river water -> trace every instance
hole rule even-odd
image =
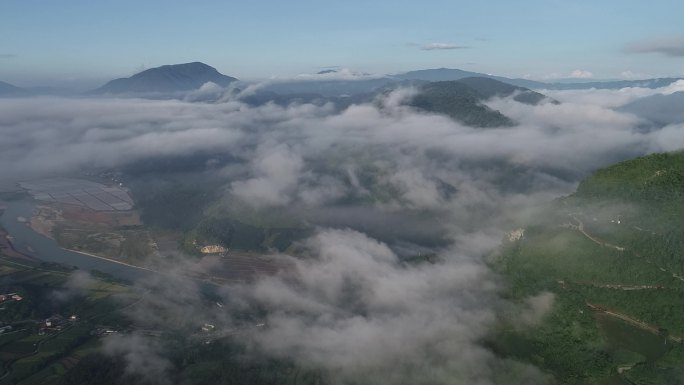
[[[72,266],[87,271],[96,270],[109,274],[118,279],[134,281],[154,273],[147,270],[81,254],[65,250],[59,247],[55,241],[34,231],[25,223],[18,221],[17,217],[32,218],[34,207],[34,203],[28,200],[1,202],[7,207],[0,219],[0,224],[14,239],[13,243],[17,250],[43,261],[59,263],[68,266]]]

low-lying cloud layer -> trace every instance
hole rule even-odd
[[[41,98],[3,101],[0,105],[0,163],[0,180],[28,179],[89,168],[113,168],[152,158],[206,154],[206,171],[224,187],[226,198],[254,208],[292,208],[319,230],[301,245],[307,258],[280,257],[291,261],[294,269],[249,285],[227,289],[225,309],[206,314],[232,325],[231,310],[262,308],[266,325],[240,334],[239,338],[258,352],[292,360],[305,367],[326,369],[335,378],[387,384],[424,381],[483,384],[510,383],[510,373],[516,373],[520,383],[543,383],[549,379],[533,367],[496,357],[480,343],[496,318],[498,280],[481,258],[497,245],[512,222],[542,202],[572,191],[578,180],[597,168],[642,154],[684,148],[684,130],[673,124],[657,130],[642,130],[640,117],[613,109],[621,104],[664,90],[629,89],[617,91],[555,91],[551,96],[562,104],[523,105],[511,99],[492,99],[488,104],[519,123],[515,128],[477,129],[461,125],[448,118],[418,112],[399,103],[416,90],[398,90],[371,104],[354,105],[340,112],[331,105],[248,106],[228,96],[216,103],[194,103],[173,100]],[[188,308],[183,300],[198,297],[197,287],[170,287],[155,298],[155,305],[187,322]],[[409,255],[424,248],[439,253],[440,262],[407,267],[399,261],[402,249]],[[552,298],[543,293],[526,304],[536,316],[521,323],[533,324],[552,306]],[[410,237],[422,232],[437,234],[443,242],[435,250]],[[112,342],[107,349],[128,356],[124,343]],[[236,161],[225,163],[211,161],[217,154],[228,155]],[[156,361],[160,377],[168,369],[164,361]],[[133,319],[154,319],[135,313]],[[220,91],[208,86],[206,93]]]
[[[69,277],[60,290],[56,290],[52,293],[52,297],[57,301],[61,302],[65,302],[84,295],[89,290],[96,285],[97,281],[88,273],[83,271],[75,271],[69,275]]]
[[[565,102],[559,105],[528,106],[505,100],[496,102],[494,106],[518,121],[520,125],[512,129],[480,130],[462,126],[444,117],[417,113],[406,107],[394,106],[380,110],[373,105],[354,105],[338,115],[331,106],[295,105],[286,108],[273,105],[250,107],[235,101],[211,104],[131,99],[55,99],[47,98],[4,100],[0,108],[0,125],[4,134],[0,144],[2,163],[13,166],[0,169],[2,178],[29,178],[46,172],[68,172],[84,166],[111,167],[150,157],[192,154],[199,151],[220,151],[244,156],[252,160],[254,178],[269,174],[269,165],[263,163],[263,157],[273,157],[273,151],[282,156],[310,158],[324,155],[328,150],[345,146],[370,148],[374,146],[389,156],[413,152],[403,157],[411,163],[430,152],[448,153],[453,162],[498,160],[522,164],[533,169],[543,168],[550,162],[555,166],[582,173],[610,162],[647,150],[658,151],[657,132],[647,135],[632,131],[636,121],[634,116],[613,112],[615,96],[627,103],[633,96],[621,97],[622,91],[590,91],[555,91],[552,96]],[[590,148],[578,148],[584,156],[563,152],[572,144],[591,144]],[[638,96],[648,96],[648,91],[633,89]],[[251,153],[245,153],[247,144],[256,145]],[[606,151],[620,156],[606,156]],[[598,140],[587,140],[588,136]]]
[[[479,344],[495,320],[493,305],[496,301],[496,279],[480,259],[468,255],[468,251],[455,248],[444,251],[445,264],[424,264],[410,269],[401,265],[396,255],[385,245],[352,230],[323,230],[306,242],[307,250],[313,255],[312,259],[295,261],[295,271],[286,277],[271,277],[244,288],[241,294],[250,303],[269,309],[264,330],[255,330],[247,336],[260,351],[297,362],[302,365],[315,368],[324,368],[338,381],[362,379],[366,384],[411,383],[457,383],[480,384],[503,383],[496,378],[508,370],[509,381],[513,379],[528,383],[539,383],[546,378],[533,368],[511,362],[502,362]],[[525,367],[523,378],[512,375]]]

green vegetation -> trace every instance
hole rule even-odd
[[[95,331],[104,328],[130,333],[141,327],[125,319],[119,310],[139,304],[140,296],[131,288],[95,278],[88,287],[76,292],[66,292],[65,285],[70,276],[61,271],[40,270],[29,265],[21,266],[8,262],[1,262],[3,282],[13,282],[9,285],[0,282],[0,292],[18,292],[25,298],[21,301],[2,304],[6,308],[0,315],[15,314],[10,322],[14,330],[0,334],[0,384],[45,385],[97,385],[150,383],[137,374],[131,374],[126,369],[126,356],[122,354],[104,353],[101,348],[103,338],[123,338],[119,336],[101,336]],[[160,346],[162,357],[169,362],[168,375],[184,384],[265,384],[311,385],[324,383],[322,373],[297,367],[291,361],[249,356],[244,348],[224,336],[219,338],[195,330],[195,325],[166,323],[165,331],[154,336],[143,337]],[[59,328],[45,328],[45,319],[56,315],[78,314],[78,320],[62,319]],[[160,315],[160,319],[167,319],[172,315]],[[12,312],[13,307],[26,310]],[[207,305],[215,306],[212,299]]]
[[[151,244],[152,242],[149,233],[143,230],[128,230],[114,229],[103,226],[92,225],[89,229],[78,229],[61,224],[54,227],[53,232],[53,236],[60,246],[67,249],[85,252],[114,259],[124,259],[130,263],[136,263],[143,260],[150,255],[153,251]]]
[[[182,174],[169,174],[164,178],[148,179],[143,176],[137,176],[129,182],[143,221],[149,227],[183,232],[180,248],[192,255],[200,255],[199,250],[202,246],[215,245],[237,250],[262,252],[271,249],[283,251],[289,247],[293,241],[304,237],[309,232],[301,221],[283,210],[253,208],[240,203],[231,201],[223,186],[205,177]],[[118,253],[128,256],[149,253],[148,244],[139,233],[137,238],[132,233],[119,242],[99,242],[104,246],[116,244]],[[82,245],[88,240],[82,239],[71,243]],[[154,164],[153,171],[162,166]]]
[[[514,95],[513,99],[521,103],[535,105],[547,98],[545,95],[535,92],[523,87],[514,86],[494,79],[482,77],[470,77],[468,78],[460,79],[459,82],[467,85],[476,90],[479,96],[484,99],[489,99],[495,97],[506,97],[512,95]],[[553,101],[554,103],[558,103],[557,101]]]
[[[175,365],[168,374],[176,379],[181,384],[214,385],[244,385],[263,384],[308,385],[325,384],[323,375],[316,371],[298,368],[289,361],[255,357],[251,359],[247,358],[244,349],[228,341],[220,343],[202,344],[171,339],[165,342],[172,345],[176,354],[165,357]],[[124,358],[107,356],[95,352],[81,359],[75,367],[67,372],[62,381],[55,384],[111,385],[145,383],[139,375],[126,373]]]
[[[684,197],[684,152],[655,154],[619,163],[596,172],[581,183],[578,188],[575,196],[579,198],[617,200],[621,199],[638,202],[681,204]]]
[[[187,230],[193,226],[201,220],[204,208],[215,199],[215,192],[205,186],[184,184],[175,181],[152,183],[154,182],[137,181],[131,185],[136,202],[136,206],[140,208],[142,221],[149,226],[157,226],[161,228],[177,230]]]
[[[414,107],[427,111],[446,115],[457,121],[472,127],[499,127],[514,126],[515,122],[501,113],[486,106],[482,102],[495,97],[506,97],[513,96],[514,100],[525,104],[536,105],[547,99],[545,95],[535,92],[523,87],[518,87],[489,78],[477,77],[471,77],[453,81],[441,81],[425,83],[419,86],[420,93],[414,97],[409,104]],[[552,103],[559,104],[556,100],[548,99]]]
[[[581,183],[576,193],[553,203],[542,218],[526,226],[524,235],[520,240],[505,243],[492,265],[507,278],[510,286],[507,294],[513,302],[524,303],[525,299],[544,291],[555,293],[554,305],[535,327],[523,327],[510,320],[503,320],[491,344],[497,353],[530,362],[552,373],[561,384],[612,383],[657,384],[681,384],[684,367],[684,287],[682,247],[684,240],[684,152],[668,154],[657,154],[621,163],[599,171]]]
[[[22,300],[9,299],[0,304],[0,325],[13,328],[0,334],[0,357],[2,361],[0,384],[57,384],[63,375],[84,356],[90,353],[99,346],[98,338],[91,333],[99,325],[105,324],[113,328],[125,328],[129,323],[115,311],[137,300],[130,288],[114,283],[96,279],[81,290],[70,289],[67,284],[70,273],[50,265],[23,261],[18,262],[1,260],[2,279],[0,283],[0,293],[18,293]],[[54,327],[46,327],[45,321],[49,318],[54,320]],[[70,315],[77,315],[75,320],[70,319]]]
[[[265,251],[271,249],[285,251],[296,240],[304,238],[309,233],[309,229],[298,227],[282,228],[263,226],[253,226],[232,218],[229,213],[219,212],[203,219],[193,230],[186,234],[183,245],[185,250],[193,254],[203,245],[219,245],[226,248],[248,251]]]
[[[481,103],[482,97],[476,90],[464,83],[457,81],[442,81],[429,83],[422,86],[419,94],[414,97],[410,103],[411,106],[422,109],[426,111],[438,113],[446,115],[466,125],[474,127],[492,127],[511,126],[515,123],[509,118],[497,111],[493,110]]]

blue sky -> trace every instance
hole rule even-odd
[[[87,83],[130,75],[144,68],[193,61],[202,61],[229,75],[245,79],[288,76],[314,72],[329,66],[340,66],[371,73],[392,73],[415,69],[445,67],[537,79],[577,76],[599,78],[642,77],[674,75],[684,77],[684,2],[675,0],[632,1],[628,0],[530,0],[456,1],[351,0],[335,2],[301,0],[279,1],[157,1],[101,0],[73,1],[1,0],[0,10],[0,79],[20,85]]]

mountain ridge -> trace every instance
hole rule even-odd
[[[657,94],[641,98],[627,104],[618,108],[619,111],[632,113],[660,127],[670,124],[675,124],[684,123],[684,90],[670,94]]]
[[[25,89],[6,82],[0,81],[0,97],[28,96],[31,93]]]
[[[357,79],[337,79],[324,76],[319,78],[272,81],[263,85],[262,90],[282,94],[318,94],[324,97],[345,97],[376,92],[385,88],[408,81],[450,81],[471,78],[488,78],[517,87],[522,87],[532,90],[618,89],[627,87],[656,88],[665,87],[683,78],[672,77],[632,80],[565,82],[550,83],[520,78],[513,78],[458,69],[441,67],[443,68],[421,69],[375,77],[364,76]],[[129,77],[114,79],[97,88],[86,93],[91,95],[122,94],[169,94],[197,89],[209,81],[223,87],[239,80],[221,73],[213,67],[201,62],[164,65],[144,70]],[[74,94],[74,92],[56,91],[48,87],[35,87],[28,89],[14,86],[8,83],[0,82],[0,96],[13,96]],[[319,75],[334,74],[335,70],[319,70]]]
[[[526,79],[515,78],[511,78],[457,69],[446,68],[442,67],[443,68],[415,70],[397,74],[392,76],[399,79],[408,80],[444,81],[459,80],[473,77],[494,79],[502,82],[516,86],[528,88],[543,88],[547,83],[540,82]]]
[[[557,200],[530,219],[502,244],[500,254],[493,257],[493,267],[506,279],[511,297],[518,302],[540,293],[554,298],[554,303],[540,323],[527,331],[504,325],[490,343],[499,354],[539,365],[541,369],[553,373],[560,384],[679,384],[684,368],[683,320],[684,314],[684,260],[681,256],[684,240],[684,151],[653,154],[617,163],[594,172],[580,183],[575,193]]]
[[[674,77],[654,78],[638,80],[579,81],[571,82],[544,82],[527,79],[517,78],[512,78],[457,69],[445,68],[440,68],[415,70],[393,75],[393,77],[406,80],[418,80],[437,81],[458,80],[470,77],[482,77],[496,80],[513,85],[533,89],[569,90],[597,88],[595,89],[617,89],[631,87],[651,88],[651,89],[663,87],[683,79]]]
[[[514,86],[491,78],[475,77],[469,77],[458,80],[448,81],[435,81],[417,85],[419,92],[407,104],[424,111],[446,115],[459,122],[472,127],[484,128],[507,127],[517,125],[514,121],[500,112],[492,109],[483,103],[494,97],[504,97],[513,96],[513,99],[521,103],[535,105],[547,100],[554,104],[558,102],[544,95],[523,87]]]
[[[191,62],[181,64],[165,65],[145,70],[126,78],[115,79],[92,91],[93,94],[115,94],[138,93],[162,93],[187,91],[200,88],[204,84],[210,82],[225,87],[238,79],[222,74],[213,67],[200,62]]]

